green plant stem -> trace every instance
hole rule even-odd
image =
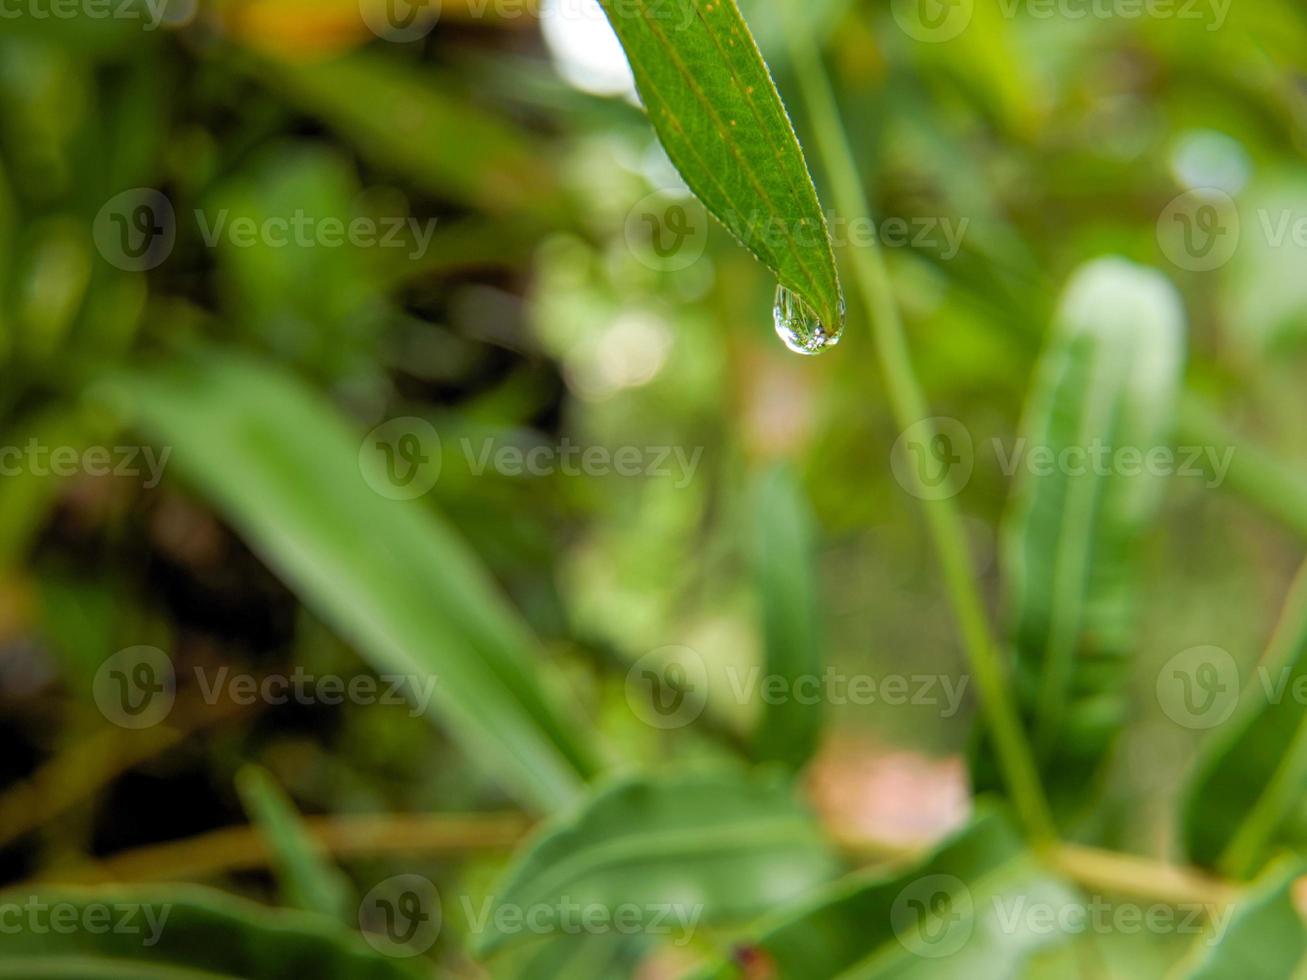
[[[66,746],[28,778],[5,787],[0,796],[0,847],[41,827],[91,797],[122,774],[143,762],[157,757],[206,727],[214,726],[249,709],[230,700],[207,706],[197,698],[189,701],[180,700],[167,723],[151,728],[132,730],[106,725]]]
[[[1045,865],[1087,892],[1127,896],[1171,904],[1227,905],[1239,895],[1242,884],[1219,877],[1201,869],[1179,865],[1147,857],[1063,842],[1052,842],[1042,849],[1041,856]],[[918,866],[929,851],[929,845],[906,845],[869,838],[863,834],[845,835],[833,831],[833,839],[846,856],[859,865],[897,870]]]
[[[515,812],[476,814],[364,814],[304,817],[301,824],[314,846],[338,859],[459,854],[482,850],[508,850],[517,845],[532,826],[528,818]],[[276,855],[262,831],[253,825],[221,828],[190,838],[145,846],[74,866],[44,871],[35,880],[68,884],[85,884],[201,880],[270,866]]]
[[[1049,849],[1047,855],[1050,865],[1088,891],[1150,899],[1170,904],[1193,904],[1223,907],[1235,901],[1240,888],[1235,884],[1194,869],[1182,867],[1141,857],[1072,844],[1061,844]]]
[[[1049,840],[1056,834],[1030,748],[1011,697],[1007,673],[989,625],[976,583],[964,527],[952,499],[923,499],[927,524],[982,701],[982,709],[991,731],[1003,776],[1027,831],[1038,840]],[[813,124],[817,148],[829,178],[837,207],[849,220],[870,222],[871,218],[854,159],[818,49],[796,0],[785,0],[781,5],[789,18],[787,33],[799,86]],[[852,250],[854,277],[870,317],[874,341],[895,419],[901,430],[913,425],[926,429],[922,436],[927,442],[935,436],[926,401],[914,371],[889,276],[876,243]]]

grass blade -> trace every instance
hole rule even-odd
[[[132,417],[174,449],[175,466],[208,497],[254,548],[324,620],[352,642],[378,670],[435,681],[431,705],[473,759],[483,760],[511,792],[536,810],[549,811],[569,802],[592,770],[577,737],[545,698],[532,663],[530,633],[498,594],[475,558],[432,510],[420,502],[384,500],[367,485],[359,468],[359,438],[301,384],[255,361],[212,352],[189,364],[128,376],[109,387]]]
[[[1291,587],[1277,627],[1257,670],[1269,683],[1254,679],[1241,694],[1239,711],[1221,734],[1205,745],[1182,809],[1183,836],[1190,858],[1203,865],[1217,867],[1232,876],[1245,877],[1255,872],[1278,836],[1287,832],[1286,821],[1307,787],[1307,706],[1297,696],[1270,697],[1273,689],[1283,694],[1297,690],[1307,673],[1307,568],[1304,564]]]
[[[785,677],[792,693],[802,689],[795,684],[803,677],[820,677],[822,669],[813,532],[813,514],[796,480],[787,469],[778,468],[765,475],[758,488],[755,525],[758,529],[756,573],[762,610],[765,651],[765,676]],[[761,760],[777,760],[796,768],[804,764],[818,745],[822,720],[820,697],[809,704],[794,696],[764,704],[763,715],[754,737],[755,755]]]
[[[339,919],[344,916],[349,902],[348,884],[343,876],[308,833],[291,801],[266,770],[256,766],[246,766],[237,774],[236,785],[246,811],[272,852],[285,904]]]
[[[257,71],[277,93],[326,121],[369,161],[411,179],[431,192],[491,212],[545,220],[556,216],[555,180],[540,150],[527,136],[466,100],[453,96],[439,78],[363,50],[327,61],[289,62],[257,62]]]

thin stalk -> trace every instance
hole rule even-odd
[[[336,859],[386,856],[449,855],[485,850],[507,850],[518,844],[532,827],[529,819],[517,813],[309,816],[303,819],[309,836]],[[238,825],[194,837],[130,850],[85,865],[45,871],[28,881],[55,884],[141,883],[198,880],[269,866],[275,857],[258,828]],[[1147,858],[1070,844],[1052,844],[1043,852],[1046,863],[1086,890],[1177,904],[1226,905],[1237,897],[1241,885],[1193,869]],[[920,861],[929,848],[879,842],[860,836],[836,840],[851,859],[895,867]]]
[[[532,825],[526,817],[513,813],[488,813],[484,814],[351,815],[302,818],[305,830],[315,845],[336,858],[462,854],[478,850],[507,850],[518,844]],[[211,831],[195,837],[142,847],[78,866],[44,871],[36,880],[63,884],[134,883],[206,879],[225,874],[270,866],[277,856],[259,827],[244,825]]]
[[[145,761],[157,757],[204,728],[221,722],[247,709],[230,701],[209,707],[197,700],[193,702],[179,702],[168,723],[147,729],[129,730],[113,726],[103,726],[93,735],[66,747],[25,780],[6,786],[0,796],[0,847],[5,845],[43,826],[89,798],[120,775]]]
[[[923,499],[926,520],[993,739],[1001,771],[1028,833],[1042,841],[1055,836],[1054,826],[1029,745],[1011,697],[1007,673],[991,630],[975,580],[968,541],[958,511],[951,499]],[[781,2],[789,20],[787,34],[799,87],[812,121],[818,152],[831,184],[837,208],[850,220],[872,221],[854,158],[839,116],[835,98],[811,32],[795,0]],[[855,281],[871,319],[873,337],[894,417],[901,430],[913,425],[932,431],[927,402],[916,378],[889,276],[875,241],[851,251]],[[935,431],[922,432],[927,441],[934,439]],[[922,498],[932,497],[922,485]]]
[[[1223,907],[1236,900],[1243,885],[1198,869],[1151,858],[1069,843],[1053,842],[1043,848],[1040,855],[1044,865],[1091,894],[1126,896],[1169,904],[1197,904]],[[918,865],[930,852],[932,845],[905,845],[870,839],[863,835],[835,835],[837,846],[855,863],[872,867],[896,869]]]
[[[1045,853],[1052,866],[1085,889],[1097,893],[1117,894],[1153,900],[1174,905],[1193,904],[1223,908],[1235,900],[1240,890],[1237,884],[1192,869],[1140,857],[1071,844],[1060,844]]]

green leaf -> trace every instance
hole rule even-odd
[[[496,980],[555,980],[560,977],[569,980],[610,980],[614,978],[637,976],[638,963],[648,943],[635,936],[612,933],[583,933],[576,935],[555,935],[511,951],[498,958],[493,973]]]
[[[765,476],[758,487],[755,522],[758,532],[756,570],[759,598],[762,605],[766,676],[786,677],[792,692],[799,677],[820,677],[822,668],[813,531],[814,518],[800,486],[790,471],[779,466]],[[754,737],[755,753],[759,759],[780,761],[796,768],[805,763],[815,749],[820,735],[822,714],[819,698],[811,705],[793,697],[766,706]]]
[[[737,946],[736,955],[703,974],[716,980],[744,980],[751,975],[743,965],[756,960],[769,976],[827,980],[835,978],[1003,978],[1021,976],[1021,965],[1034,952],[1065,940],[1063,934],[1030,926],[1036,909],[1053,913],[1074,900],[1073,892],[1041,870],[1005,819],[987,811],[910,870],[863,872],[848,876],[802,904],[778,914],[750,940]]]
[[[312,977],[321,980],[414,980],[415,974],[403,962],[370,949],[357,936],[319,916],[268,908],[197,886],[178,886],[145,888],[116,886],[101,888],[59,888],[27,893],[12,891],[0,894],[0,906],[8,910],[5,929],[0,931],[0,976],[26,980],[207,980],[280,980],[287,977]]]
[[[691,930],[702,923],[740,920],[801,895],[832,875],[833,861],[812,817],[797,803],[787,782],[729,770],[627,779],[596,791],[577,811],[541,829],[506,874],[474,946],[486,955],[531,935],[523,928],[504,928],[502,921],[538,921],[564,932],[577,914],[575,907],[603,910],[613,917],[619,907],[632,904],[639,909],[639,926],[655,936],[682,925]]]
[[[273,854],[284,901],[287,905],[339,919],[344,918],[349,902],[349,886],[343,875],[330,862],[308,833],[292,803],[266,770],[256,766],[246,766],[237,774],[236,785],[246,812],[256,825]]]
[[[1002,540],[1018,667],[1019,698],[1030,721],[1033,743],[1053,801],[1063,809],[1083,800],[1124,718],[1128,661],[1137,596],[1132,553],[1156,511],[1164,484],[1142,465],[1143,454],[1169,443],[1183,358],[1184,318],[1179,295],[1160,273],[1110,257],[1088,264],[1074,276],[1062,299],[1047,349],[1041,359],[1012,458],[1019,468]]]
[[[790,119],[735,0],[602,0],[604,9],[627,56],[649,118],[672,163],[704,205],[826,325],[843,324],[843,304],[827,224]]]
[[[525,804],[547,812],[571,801],[592,769],[577,739],[542,691],[531,655],[535,644],[525,625],[497,593],[483,568],[434,510],[422,502],[384,499],[366,483],[360,468],[361,437],[342,422],[331,407],[293,379],[248,359],[209,351],[194,362],[123,377],[108,389],[129,415],[174,449],[173,462],[319,616],[358,648],[378,671],[435,681],[431,706],[473,759],[484,763]]]
[[[1184,980],[1275,980],[1302,975],[1298,972],[1307,964],[1307,931],[1293,901],[1292,885],[1303,872],[1302,861],[1287,858],[1270,869],[1251,887],[1234,908],[1223,934],[1208,932],[1196,941],[1187,962],[1176,974]]]
[[[1261,677],[1250,682],[1241,694],[1238,713],[1205,745],[1181,811],[1186,851],[1195,863],[1218,868],[1235,878],[1255,873],[1272,846],[1286,838],[1302,837],[1291,820],[1307,786],[1307,704],[1293,694],[1307,677],[1307,566],[1303,566],[1291,587],[1274,634],[1258,667]]]
[[[556,211],[557,187],[542,150],[515,128],[449,91],[450,82],[398,60],[364,51],[325,61],[259,62],[259,70],[276,92],[326,121],[371,162],[417,182],[431,193],[494,213],[547,217]]]

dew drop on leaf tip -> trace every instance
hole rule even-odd
[[[839,309],[839,322],[830,327],[823,323],[800,296],[783,285],[778,285],[775,296],[773,316],[776,333],[788,349],[803,355],[817,355],[839,344],[844,329],[845,307],[841,298]]]

